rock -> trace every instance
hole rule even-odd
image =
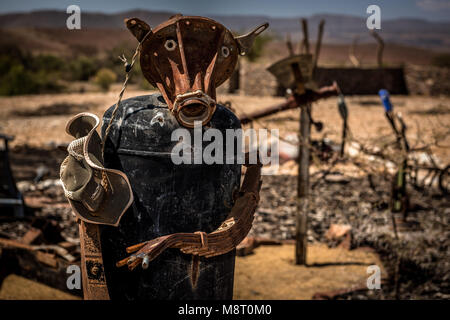
[[[281,241],[268,238],[259,238],[251,237],[247,236],[236,248],[236,255],[240,256],[244,256],[252,254],[255,248],[259,247],[261,245],[282,245]]]
[[[16,183],[17,187],[22,194],[26,192],[34,191],[36,190],[36,186],[30,181],[21,181]]]
[[[338,246],[349,250],[351,247],[351,232],[352,228],[350,225],[332,224],[328,230],[325,235],[325,238],[330,242],[334,244],[338,244]]]
[[[325,181],[329,183],[347,184],[350,182],[350,179],[347,177],[343,175],[339,174],[329,174],[325,177]]]

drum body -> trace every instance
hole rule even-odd
[[[212,258],[199,258],[199,264],[193,263],[193,257],[182,253],[177,249],[168,249],[150,263],[148,269],[144,270],[140,267],[130,272],[126,267],[119,268],[115,266],[116,262],[128,256],[126,247],[164,235],[180,232],[212,231],[219,227],[231,210],[233,203],[233,193],[240,188],[241,164],[175,164],[172,158],[175,146],[181,142],[172,140],[172,133],[178,129],[187,130],[192,138],[190,145],[194,146],[194,130],[181,127],[169,110],[160,93],[132,98],[122,101],[108,136],[104,152],[105,167],[123,171],[128,177],[133,191],[134,201],[132,205],[123,216],[118,227],[101,226],[101,243],[105,274],[111,299],[130,300],[165,299],[231,299],[233,294],[235,251]],[[234,114],[223,106],[218,105],[215,114],[203,131],[213,128],[217,129],[222,133],[225,147],[225,130],[240,128],[240,123]],[[103,135],[111,117],[113,106],[106,111],[103,118],[102,131]],[[205,141],[202,149],[211,142]]]

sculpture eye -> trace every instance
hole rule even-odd
[[[166,40],[164,47],[165,45],[165,47],[168,51],[172,51],[176,49],[177,45],[176,41],[173,40],[173,39],[170,39]]]
[[[225,58],[227,58],[228,57],[230,53],[230,49],[228,47],[224,46],[222,46],[221,51],[222,56]]]

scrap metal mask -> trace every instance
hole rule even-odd
[[[142,45],[140,59],[141,69],[146,79],[154,86],[160,90],[168,106],[181,125],[190,128],[194,128],[194,121],[201,121],[203,125],[207,124],[215,112],[216,106],[216,88],[230,77],[235,68],[239,54],[244,55],[249,52],[255,38],[268,27],[268,23],[262,24],[246,35],[234,37],[228,29],[216,21],[204,17],[176,15],[152,30],[149,25],[140,19],[135,18],[124,20],[127,27]]]

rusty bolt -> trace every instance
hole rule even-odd
[[[101,269],[97,266],[93,266],[91,269],[91,273],[96,276],[99,274],[100,270]]]

